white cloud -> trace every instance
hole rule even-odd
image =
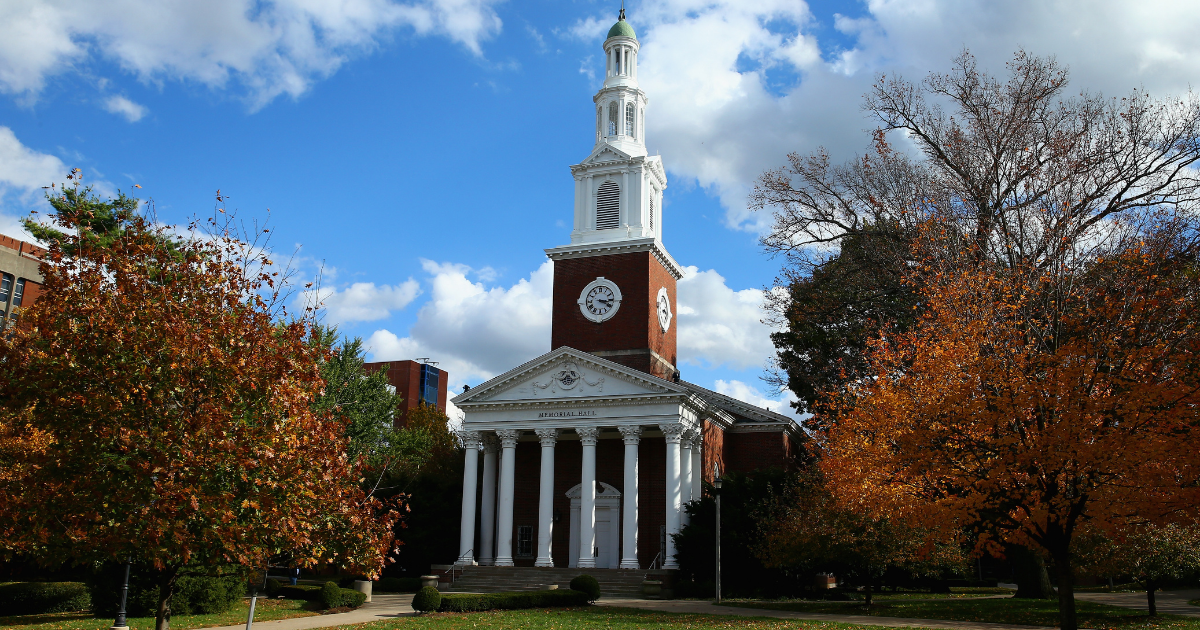
[[[1119,97],[1140,85],[1160,96],[1186,91],[1200,73],[1200,3],[1171,0],[1016,0],[1002,3],[989,0],[869,0],[863,5],[847,3],[848,11],[865,10],[862,16],[837,16],[833,27],[852,40],[848,47],[818,40],[816,24],[802,0],[666,0],[632,6],[627,13],[641,43],[639,81],[652,99],[646,120],[649,149],[661,153],[673,176],[694,180],[723,202],[729,225],[753,231],[765,229],[768,217],[747,212],[745,198],[756,177],[766,169],[781,166],[788,151],[810,152],[823,145],[840,161],[866,149],[873,124],[858,107],[876,72],[901,73],[919,81],[930,69],[947,70],[952,58],[966,46],[976,55],[982,68],[1001,75],[1018,47],[1040,55],[1053,55],[1072,69],[1071,94],[1085,89]],[[577,21],[566,34],[598,43],[612,16]]]
[[[742,381],[734,380],[727,381],[719,379],[715,381],[714,391],[747,403],[761,407],[799,420],[801,418],[790,404],[797,400],[793,393],[785,389],[777,399],[773,399],[766,396],[758,389]]]
[[[123,69],[150,83],[165,80],[194,81],[217,89],[233,81],[244,87],[253,107],[261,107],[280,94],[299,96],[314,82],[335,72],[349,57],[375,47],[398,30],[410,29],[414,34],[443,36],[461,45],[476,56],[482,55],[481,42],[499,33],[502,23],[492,7],[499,0],[341,0],[335,3],[321,0],[206,0],[110,0],[90,2],[63,0],[29,0],[0,3],[0,90],[30,98],[41,91],[49,77],[81,66],[96,56],[115,60]]]
[[[484,380],[512,368],[549,350],[553,272],[553,263],[548,260],[529,276],[508,287],[488,287],[486,283],[494,278],[494,271],[485,268],[482,279],[479,273],[464,264],[423,262],[423,267],[429,275],[430,299],[419,310],[416,322],[404,338],[386,329],[375,331],[365,342],[375,361],[398,360],[425,356],[441,363],[439,367],[449,372],[454,387],[468,381]]]
[[[68,170],[61,160],[55,156],[33,150],[23,144],[8,127],[0,126],[0,233],[27,241],[33,239],[19,223],[19,217],[25,215],[33,204],[42,199],[41,187],[62,181]]]
[[[109,112],[123,116],[130,122],[136,122],[145,116],[147,109],[143,106],[123,96],[118,95],[114,95],[104,101],[104,109]]]
[[[728,287],[724,278],[714,270],[701,272],[694,266],[685,267],[685,274],[678,284],[678,347],[680,362],[706,367],[726,365],[738,370],[766,366],[774,351],[769,335],[773,330],[762,322],[763,291],[756,289],[734,290]]]
[[[389,317],[393,311],[404,309],[421,293],[419,283],[411,278],[395,286],[361,282],[352,284],[346,288],[322,295],[320,301],[323,306],[326,321],[332,324],[340,324],[354,322],[375,321]],[[297,298],[297,303],[309,304],[316,296],[315,289],[301,293]]]

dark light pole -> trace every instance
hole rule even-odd
[[[714,472],[713,485],[715,489],[716,525],[716,531],[715,560],[716,564],[715,579],[715,589],[716,603],[720,605],[722,596],[721,583],[721,495],[720,491],[723,484],[721,479],[719,466],[714,461]]]
[[[131,558],[128,558],[125,566],[123,583],[120,600],[120,606],[114,623],[110,630],[128,630],[126,618],[126,608],[129,579],[131,567]]]

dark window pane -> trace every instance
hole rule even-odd
[[[9,274],[3,274],[3,276],[0,280],[0,303],[7,303],[9,300],[14,276]]]
[[[17,280],[15,289],[13,293],[12,304],[14,306],[21,306],[26,279],[22,278]]]

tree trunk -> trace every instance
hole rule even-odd
[[[1157,613],[1156,608],[1156,601],[1155,592],[1157,588],[1157,583],[1153,580],[1148,580],[1146,583],[1146,590],[1149,616],[1156,616]]]
[[[1074,596],[1074,582],[1073,569],[1069,552],[1064,550],[1061,554],[1057,554],[1054,561],[1058,583],[1059,623],[1060,630],[1078,630],[1078,626]]]
[[[866,585],[865,598],[866,607],[870,607],[872,604],[873,596],[873,592],[872,581],[868,580]]]
[[[1014,578],[1017,584],[1017,590],[1014,597],[1025,599],[1049,599],[1054,597],[1054,592],[1048,570],[1041,554],[1023,546],[1015,545],[1009,545],[1006,550],[1008,556],[1013,565],[1014,573]]]
[[[178,569],[167,569],[162,572],[159,587],[159,596],[157,609],[155,630],[169,630],[170,618],[171,614],[170,607],[170,601],[174,593],[174,589],[178,575]]]

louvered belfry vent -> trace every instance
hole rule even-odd
[[[597,196],[596,230],[613,229],[619,227],[620,219],[619,196],[619,187],[614,181],[607,181],[600,185]]]
[[[655,212],[655,192],[651,191],[649,198],[649,227],[653,232],[655,220],[654,216]]]

